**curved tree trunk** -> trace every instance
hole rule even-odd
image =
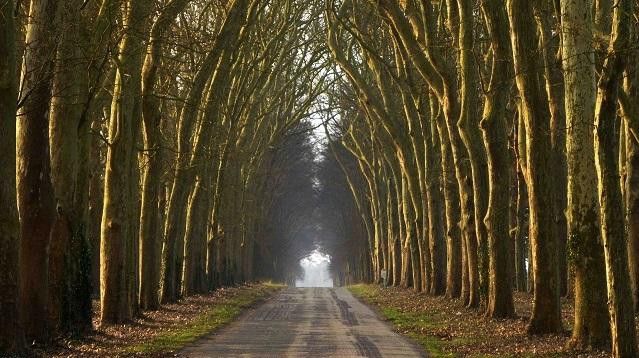
[[[488,290],[488,268],[489,270],[487,235],[484,220],[488,204],[488,180],[486,154],[479,126],[479,117],[476,110],[479,102],[477,86],[478,76],[473,51],[474,45],[473,2],[469,0],[458,0],[459,12],[459,63],[461,75],[460,90],[461,94],[460,113],[457,126],[469,157],[460,159],[470,163],[470,169],[472,176],[472,208],[468,207],[469,215],[473,215],[468,225],[474,225],[473,230],[467,233],[471,240],[476,240],[477,252],[478,289],[481,296],[485,296]],[[479,305],[479,300],[474,303],[471,296],[470,306]],[[471,274],[471,286],[474,279]]]
[[[160,220],[159,208],[162,167],[161,136],[162,118],[159,108],[161,103],[154,93],[162,50],[163,37],[175,18],[187,4],[189,0],[172,0],[166,6],[152,27],[148,49],[142,69],[142,109],[144,146],[147,159],[143,175],[141,212],[140,213],[140,288],[140,305],[142,309],[155,309],[159,308],[160,258],[160,241],[162,224]]]
[[[485,100],[483,118],[480,123],[487,152],[488,162],[489,196],[488,210],[484,219],[488,235],[489,257],[489,279],[487,313],[488,317],[497,318],[511,317],[515,315],[512,294],[512,268],[510,264],[508,240],[510,239],[509,226],[510,171],[508,167],[511,163],[508,147],[508,135],[505,122],[506,110],[511,83],[508,78],[510,71],[508,64],[511,58],[508,32],[507,15],[499,0],[482,0],[482,11],[485,18],[492,45],[493,59],[488,93]]]
[[[190,101],[181,115],[178,134],[184,146],[178,145],[178,156],[174,182],[167,208],[167,214],[164,235],[164,250],[162,254],[163,268],[161,302],[166,303],[176,302],[180,293],[180,283],[182,274],[180,257],[183,251],[183,235],[185,215],[185,210],[188,198],[188,194],[192,189],[195,176],[190,167],[202,161],[206,142],[211,131],[213,117],[219,115],[219,110],[226,92],[227,80],[229,73],[232,50],[237,44],[239,35],[247,20],[248,9],[254,2],[247,0],[236,0],[229,4],[230,9],[213,47],[207,56],[207,65],[211,64],[211,70],[217,69],[213,72],[204,72],[203,77],[212,76],[211,88],[205,111],[205,119],[196,137],[193,149],[189,144],[188,137],[196,117],[202,91],[195,92],[193,88],[189,95]],[[203,89],[207,81],[203,79],[200,83]]]

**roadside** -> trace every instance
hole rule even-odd
[[[175,304],[165,305],[156,311],[145,311],[142,316],[129,324],[113,326],[106,328],[97,328],[91,333],[78,340],[62,339],[44,349],[35,349],[29,354],[38,357],[130,357],[164,357],[186,345],[232,321],[246,309],[264,301],[285,287],[269,283],[258,283],[218,289],[208,294],[189,297]],[[94,314],[94,327],[97,323],[98,316]],[[98,307],[94,307],[94,312],[98,313]]]
[[[510,320],[488,320],[477,310],[465,309],[459,301],[417,293],[412,290],[393,287],[383,288],[379,286],[362,284],[347,287],[355,296],[376,309],[385,318],[393,323],[396,331],[414,339],[421,344],[431,357],[578,357],[582,358],[609,357],[609,352],[586,352],[566,351],[565,346],[570,338],[569,334],[534,337],[527,336],[525,332],[526,324],[532,308],[532,296],[524,293],[515,293],[515,305],[519,318]],[[573,316],[572,303],[562,299],[562,317],[567,330],[571,328]]]

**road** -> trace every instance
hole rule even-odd
[[[236,321],[219,331],[197,341],[180,352],[178,356],[189,357],[326,357],[367,357],[371,358],[388,357],[425,357],[426,355],[417,345],[396,333],[386,323],[382,322],[372,310],[353,297],[349,291],[343,288],[290,288],[283,291],[265,303],[245,313]]]

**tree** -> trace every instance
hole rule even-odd
[[[0,285],[2,289],[0,293],[0,352],[17,353],[23,349],[25,343],[20,318],[21,304],[19,296],[19,254],[20,242],[15,180],[16,176],[16,139],[15,135],[16,123],[15,118],[18,89],[15,38],[16,34],[13,10],[15,5],[14,1],[0,1],[0,58],[4,59],[0,66],[0,207],[4,208],[0,221]]]
[[[488,210],[484,219],[488,235],[489,273],[488,306],[487,315],[493,318],[514,317],[514,308],[511,285],[511,270],[507,240],[509,236],[509,194],[510,179],[508,167],[510,162],[505,119],[510,85],[508,77],[510,71],[509,62],[512,58],[508,35],[507,15],[499,1],[484,0],[482,4],[482,11],[485,18],[491,39],[492,57],[493,55],[490,81],[488,91],[484,105],[484,115],[482,120],[479,124],[483,132],[483,137],[488,159],[488,170],[489,192]]]
[[[624,69],[624,60],[623,51],[627,48],[630,35],[630,23],[634,5],[632,1],[623,0],[613,9],[612,27],[608,52],[597,87],[597,96],[595,104],[595,123],[596,129],[594,146],[596,155],[595,160],[597,174],[601,224],[601,232],[604,249],[608,294],[608,302],[613,356],[618,357],[633,357],[637,355],[637,345],[634,318],[634,312],[628,268],[626,239],[623,218],[623,207],[619,177],[618,159],[615,152],[616,133],[615,128],[618,93]]]
[[[530,242],[532,251],[532,267],[534,278],[534,300],[533,311],[528,331],[534,334],[560,332],[562,328],[560,306],[560,289],[558,261],[558,239],[554,219],[553,185],[550,173],[552,171],[550,133],[548,118],[550,114],[545,92],[539,57],[535,56],[538,40],[535,28],[532,5],[529,1],[509,0],[507,4],[517,88],[522,99],[522,115],[524,120],[526,139],[526,182],[528,189]]]
[[[22,97],[19,101],[21,105],[18,112],[16,133],[17,199],[20,221],[20,280],[22,308],[22,318],[27,339],[42,342],[49,339],[48,303],[49,297],[48,262],[49,242],[55,212],[53,190],[50,178],[50,165],[48,139],[49,123],[49,113],[53,77],[54,53],[58,27],[60,2],[53,0],[33,0],[30,5],[29,18],[26,34],[22,74]]]
[[[561,1],[562,40],[564,60],[565,98],[565,109],[567,125],[567,144],[566,148],[568,175],[568,234],[573,261],[575,278],[575,323],[571,345],[580,348],[609,346],[610,328],[600,323],[608,319],[607,312],[600,308],[606,304],[603,250],[601,244],[597,217],[598,211],[596,193],[591,190],[596,184],[594,141],[592,129],[594,122],[594,109],[596,93],[595,82],[594,53],[590,50],[593,43],[593,24],[590,10],[585,9],[590,5],[590,1]]]
[[[105,167],[104,202],[101,229],[101,301],[100,324],[104,325],[125,322],[131,319],[137,302],[131,302],[130,268],[132,264],[128,256],[133,252],[132,231],[128,216],[135,212],[129,196],[129,189],[132,184],[132,168],[135,164],[134,157],[135,134],[139,123],[136,110],[136,100],[140,94],[143,40],[140,35],[145,33],[146,22],[149,12],[149,4],[144,0],[130,0],[123,20],[127,30],[124,35],[119,46],[115,81],[109,121],[109,142]]]
[[[162,117],[160,110],[160,101],[154,92],[156,85],[162,51],[163,37],[174,20],[187,4],[189,0],[171,0],[151,27],[149,44],[142,69],[142,87],[141,92],[142,100],[143,137],[147,159],[143,175],[141,212],[140,213],[140,269],[141,273],[140,282],[140,306],[144,309],[157,309],[159,305],[159,289],[160,277],[159,273],[160,251],[160,243],[158,239],[161,235],[163,225],[160,220],[160,185],[162,165],[161,133]]]

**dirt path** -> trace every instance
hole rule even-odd
[[[264,304],[246,313],[237,321],[220,331],[197,341],[180,352],[180,356],[193,357],[368,357],[372,358],[385,357],[425,357],[425,353],[412,342],[392,331],[388,325],[378,319],[375,313],[357,300],[345,288],[289,288]]]

